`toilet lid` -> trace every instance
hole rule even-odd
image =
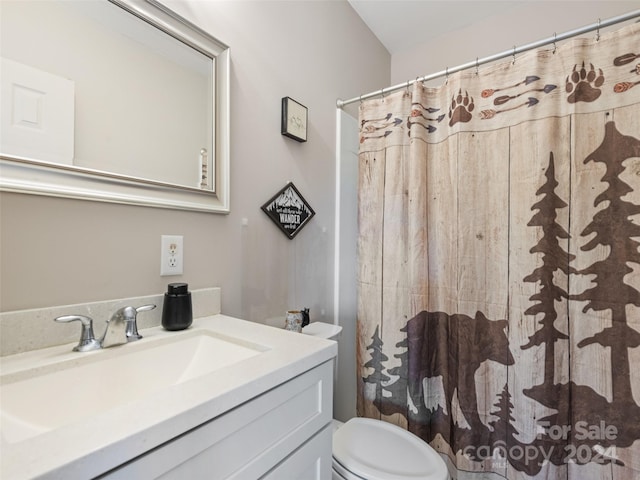
[[[397,426],[383,421],[364,418],[353,418],[348,421],[333,434],[333,458],[351,472],[369,480],[444,480],[448,478],[447,468],[443,460],[435,450],[415,435]]]

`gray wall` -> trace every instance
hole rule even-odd
[[[335,171],[335,101],[389,85],[390,56],[345,0],[304,2],[250,1],[171,1],[166,4],[231,47],[231,213],[227,216],[6,193],[0,194],[0,310],[7,311],[161,293],[170,281],[187,281],[191,288],[222,286],[222,313],[257,321],[280,315],[288,308],[310,306],[313,320],[333,321],[333,278]],[[287,239],[259,208],[289,180],[293,181],[317,214],[293,240]],[[280,99],[287,95],[309,107],[309,141],[301,144],[280,135]],[[184,275],[180,277],[159,277],[161,234],[184,235]]]

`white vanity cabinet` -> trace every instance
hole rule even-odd
[[[254,398],[165,443],[100,477],[110,479],[155,478],[184,480],[208,479],[217,480],[228,479],[315,480],[327,480],[331,478],[331,422],[332,416],[333,360],[329,360]]]
[[[144,339],[128,344],[81,354],[72,351],[73,343],[1,357],[0,386],[0,479],[9,480],[156,479],[245,479],[300,480],[330,479],[333,366],[338,347],[335,342],[217,314],[196,319],[190,328],[176,333],[157,327],[141,330]]]

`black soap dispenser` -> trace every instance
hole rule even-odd
[[[192,323],[193,318],[192,313],[192,309],[191,294],[188,290],[188,284],[184,283],[169,283],[167,291],[164,296],[164,300],[162,316],[162,326],[166,329],[172,331],[187,329]]]

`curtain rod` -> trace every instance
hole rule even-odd
[[[342,100],[338,99],[336,103],[338,109],[350,104],[377,96],[383,96],[388,93],[408,87],[414,83],[427,81],[441,77],[464,70],[511,56],[546,45],[551,44],[585,33],[595,30],[598,31],[597,38],[599,38],[599,32],[600,28],[604,28],[633,18],[640,17],[640,10],[636,10],[631,12],[602,21],[598,20],[598,22],[573,30],[525,45],[508,50],[451,68],[399,84],[346,100]]]

